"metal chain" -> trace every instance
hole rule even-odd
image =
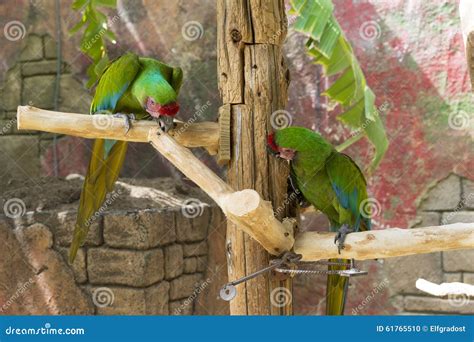
[[[343,262],[339,262],[321,261],[318,261],[314,262],[310,262],[317,265],[340,266],[345,266],[349,267],[352,265],[349,263]]]
[[[323,274],[327,275],[334,274],[341,274],[339,273],[343,270],[319,270],[299,269],[293,269],[277,268],[274,270],[280,273],[295,274]]]

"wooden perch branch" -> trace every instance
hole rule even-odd
[[[217,151],[219,136],[219,129],[218,124],[210,123],[196,123],[185,128],[184,124],[180,124],[168,134],[163,133],[154,122],[136,121],[126,136],[124,132],[124,124],[123,119],[113,117],[109,115],[86,115],[48,111],[28,106],[19,106],[17,115],[18,129],[48,131],[48,132],[78,136],[89,138],[100,138],[142,142],[148,142],[190,179],[194,182],[214,200],[229,218],[240,225],[242,229],[255,239],[271,254],[278,255],[292,248],[294,241],[292,225],[287,222],[283,224],[275,218],[270,203],[261,199],[255,190],[246,190],[237,193],[198,159],[193,155],[191,151],[183,146],[193,147],[200,146]]]
[[[294,247],[295,252],[303,255],[303,261],[314,261],[332,258],[353,258],[359,260],[394,257],[444,251],[474,248],[474,223],[458,223],[449,225],[411,229],[392,228],[388,229],[354,233],[348,235],[345,241],[345,248],[339,255],[334,244],[335,233],[317,232],[305,232],[297,236]]]
[[[152,121],[134,121],[130,130],[125,136],[124,131],[124,119],[107,115],[97,115],[66,113],[50,111],[28,106],[19,106],[17,114],[17,125],[19,130],[36,130],[47,131],[53,133],[77,136],[94,139],[99,138],[130,141],[131,142],[148,142],[148,134],[150,129],[157,127],[157,123]],[[217,154],[219,143],[219,123],[207,122],[189,124],[178,122],[175,128],[169,132],[181,145],[192,148],[197,147],[205,147],[211,155]]]
[[[220,206],[228,218],[257,241],[271,254],[278,255],[293,248],[296,253],[303,254],[303,261],[314,261],[332,258],[353,258],[359,260],[393,257],[434,252],[474,248],[474,223],[459,223],[450,225],[412,229],[402,229],[396,228],[349,234],[346,239],[345,248],[339,255],[334,244],[334,233],[322,232],[306,232],[299,235],[295,240],[293,236],[293,220],[287,220],[282,223],[275,218],[270,202],[263,200],[256,191],[248,189],[236,192],[192,154],[185,146],[193,147],[202,146],[208,149],[217,149],[219,132],[218,124],[209,123],[193,124],[186,128],[182,123],[172,132],[174,139],[168,134],[163,133],[153,122],[136,121],[130,131],[125,136],[123,119],[104,115],[89,115],[54,112],[27,106],[18,108],[18,129],[35,130],[92,138],[102,138],[142,142],[150,142],[159,152],[202,189]],[[105,119],[108,125],[102,126],[93,120]]]
[[[282,224],[274,216],[270,202],[262,200],[257,192],[250,189],[234,192],[232,188],[216,175],[188,150],[179,144],[167,134],[158,129],[151,129],[149,135],[149,140],[152,146],[211,197],[221,208],[226,216],[238,225],[248,234],[256,240],[271,254],[278,255],[291,249],[294,242],[293,233],[291,225]]]

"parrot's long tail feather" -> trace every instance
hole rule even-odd
[[[348,287],[349,283],[349,277],[342,276],[335,274],[330,274],[327,279],[326,302],[326,315],[343,315]],[[330,271],[337,270],[342,270],[347,269],[347,266],[331,265],[327,267]],[[330,259],[329,262],[345,263],[349,264],[351,260],[343,259]]]
[[[88,232],[90,225],[94,223],[97,212],[98,214],[105,200],[107,193],[113,190],[114,185],[118,177],[124,161],[127,149],[127,142],[123,141],[107,141],[103,139],[96,139],[94,144],[88,170],[84,182],[79,205],[75,227],[73,240],[71,244],[69,256],[69,263],[73,262],[79,248],[84,242]],[[109,149],[108,148],[112,142],[113,146]]]

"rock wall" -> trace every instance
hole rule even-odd
[[[194,197],[192,206],[186,201],[165,208],[127,209],[118,208],[111,203],[109,208],[93,219],[85,244],[79,251],[73,265],[68,265],[67,256],[75,224],[76,211],[69,206],[51,210],[29,210],[28,201],[9,197],[10,202],[3,200],[4,213],[0,217],[0,242],[2,253],[0,260],[0,314],[73,314],[124,315],[128,314],[145,315],[188,315],[198,312],[202,314],[224,314],[229,312],[225,302],[217,301],[216,290],[226,282],[225,257],[220,245],[224,246],[225,230],[224,218],[220,209]],[[179,198],[163,191],[162,196],[168,195],[168,202],[177,203]],[[121,201],[130,194],[120,193]],[[222,250],[222,255],[216,254],[215,250]],[[16,211],[12,203],[18,204]]]
[[[418,278],[423,278],[435,283],[450,282],[462,282],[474,285],[474,249],[457,251],[433,253],[399,258],[387,259],[384,267],[389,284],[388,288],[394,304],[400,312],[417,314],[422,313],[453,314],[474,314],[474,300],[461,295],[448,298],[435,298],[423,293],[415,288],[415,283]],[[419,227],[442,225],[459,222],[470,223],[474,222],[474,182],[454,174],[450,174],[449,176],[437,183],[431,185],[421,200],[418,212],[418,219],[414,226]]]
[[[31,34],[25,40],[17,62],[6,74],[5,81],[0,92],[0,163],[3,167],[2,178],[0,185],[4,182],[13,179],[35,178],[44,175],[53,175],[51,144],[54,136],[48,132],[17,131],[16,112],[18,105],[31,105],[45,109],[54,109],[55,103],[56,71],[57,65],[56,42],[48,35],[41,35]],[[90,96],[81,83],[70,73],[70,68],[68,64],[63,63],[60,70],[59,91],[57,100],[58,110],[68,112],[80,112],[87,113],[89,109]],[[59,164],[67,172],[79,172],[84,173],[87,161],[83,156],[86,146],[81,139],[66,137],[57,151]]]

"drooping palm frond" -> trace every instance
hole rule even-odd
[[[333,102],[341,105],[344,111],[338,118],[345,124],[356,130],[364,133],[375,148],[375,154],[372,161],[371,170],[375,169],[383,157],[388,147],[388,142],[383,124],[375,105],[375,96],[371,89],[367,86],[365,77],[358,62],[350,44],[345,37],[333,13],[334,6],[331,0],[291,0],[291,13],[298,16],[294,24],[294,29],[308,36],[307,49],[309,55],[314,58],[314,62],[322,65],[326,76],[338,75],[337,79],[323,94]],[[344,148],[359,139],[350,139],[349,144],[344,144]]]
[[[85,27],[81,40],[80,48],[83,53],[90,57],[92,61],[87,70],[87,74],[89,78],[86,86],[91,88],[98,79],[105,67],[109,62],[107,51],[106,39],[115,44],[116,40],[115,34],[108,28],[108,17],[98,8],[102,7],[111,8],[116,8],[116,4],[117,0],[75,0],[72,5],[72,9],[81,13],[81,20],[69,30],[70,34],[74,34]],[[113,22],[119,17],[115,16],[112,20]]]

